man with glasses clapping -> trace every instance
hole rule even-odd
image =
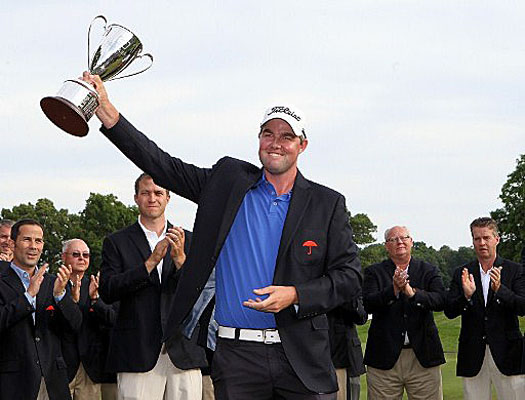
[[[372,265],[365,269],[363,291],[364,310],[373,315],[371,325],[369,329],[364,361],[367,366],[368,399],[401,399],[405,389],[409,398],[442,399],[442,383],[440,367],[445,361],[443,350],[433,316],[433,311],[440,311],[444,309],[445,290],[438,268],[426,262],[411,257],[413,241],[407,228],[403,226],[395,226],[385,231],[385,245],[389,258],[380,263]]]

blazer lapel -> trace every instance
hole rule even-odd
[[[214,256],[217,257],[219,252],[222,248],[228,234],[240,207],[248,190],[262,177],[262,169],[260,169],[257,174],[252,174],[244,176],[243,179],[238,179],[230,190],[230,194],[228,200],[228,206],[225,210],[217,238],[216,245],[214,251]]]
[[[165,284],[163,283],[166,282],[174,267],[172,259],[170,254],[171,246],[169,246],[165,256],[163,260],[162,273],[162,280],[161,284]],[[173,226],[168,220],[167,225],[167,229],[171,229]]]
[[[278,271],[281,259],[288,249],[294,236],[307,209],[311,199],[310,185],[298,170],[296,179],[292,191],[292,197],[290,201],[288,212],[285,221],[282,233],[281,240],[276,261],[276,265],[274,279]]]
[[[14,270],[10,267],[7,267],[2,273],[2,279],[16,292],[20,292],[24,293],[25,289],[20,279]]]
[[[132,227],[130,234],[130,238],[136,246],[140,253],[144,262],[151,254],[151,250],[149,244],[143,231],[138,222],[136,222]],[[160,286],[160,281],[157,270],[155,268],[155,273],[151,272],[150,276],[152,280],[155,284]]]

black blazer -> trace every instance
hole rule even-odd
[[[315,392],[332,392],[337,390],[336,377],[330,355],[326,312],[356,296],[361,284],[360,265],[357,255],[357,248],[353,241],[343,196],[332,190],[307,180],[298,172],[282,234],[273,281],[274,285],[294,285],[297,291],[299,300],[298,314],[292,305],[275,315],[283,347],[294,370],[308,389]],[[140,168],[152,176],[156,183],[198,204],[192,243],[180,280],[173,307],[170,314],[167,335],[171,337],[192,309],[213,269],[236,214],[248,190],[261,178],[262,169],[249,163],[227,157],[220,160],[211,168],[199,168],[170,156],[139,132],[121,115],[118,123],[110,130],[100,129],[118,148]],[[310,254],[304,243],[311,240],[318,244]]]
[[[396,265],[389,259],[366,268],[363,287],[363,297],[365,310],[373,315],[368,334],[364,360],[365,364],[375,368],[386,370],[391,369],[399,358],[405,340],[404,331],[408,333],[410,343],[418,360],[423,367],[428,368],[445,363],[443,350],[432,312],[443,310],[445,299],[445,289],[438,269],[434,266],[423,261],[411,258],[408,273],[411,286],[416,289],[416,294],[410,299],[402,293],[395,297],[393,287],[393,277]]]
[[[42,375],[44,377],[50,400],[59,400],[70,399],[66,365],[61,353],[61,339],[65,330],[79,330],[82,320],[82,316],[77,306],[67,293],[57,305],[53,296],[54,277],[46,272],[36,299],[35,324],[31,316],[34,309],[24,295],[25,289],[17,274],[10,268],[7,262],[1,262],[0,285],[0,400],[25,399],[36,399],[39,389]]]
[[[494,265],[503,267],[501,273],[501,286],[496,294],[489,288],[487,306],[485,306],[482,288],[479,262],[476,260],[456,269],[449,290],[445,312],[448,318],[454,318],[461,315],[461,329],[459,337],[457,365],[457,376],[471,377],[477,375],[483,362],[486,344],[488,344],[494,361],[500,372],[506,375],[515,375],[521,373],[521,368],[523,345],[522,335],[519,329],[518,315],[525,315],[525,278],[524,269],[521,265],[497,256]],[[465,298],[461,281],[461,274],[465,266],[474,277],[476,289],[469,303]]]
[[[80,297],[78,304],[82,314],[82,324],[79,332],[66,332],[63,339],[62,346],[62,350],[64,358],[68,367],[68,378],[70,383],[75,376],[81,362],[91,380],[96,383],[112,383],[116,382],[116,375],[112,373],[106,373],[105,370],[109,340],[110,330],[116,319],[117,312],[115,303],[115,307],[104,303],[100,298],[92,306],[89,294],[90,279],[87,275],[82,278]]]
[[[163,341],[163,334],[167,330],[166,322],[177,284],[179,274],[172,262],[169,251],[164,258],[161,283],[156,268],[149,274],[144,264],[151,253],[149,245],[140,225],[136,223],[108,236],[103,243],[101,272],[99,294],[106,303],[120,302],[118,316],[111,336],[107,367],[108,372],[145,372],[151,370],[157,362]],[[198,368],[206,365],[204,350],[184,337],[177,330],[172,338],[165,344],[172,363],[180,369]],[[186,231],[185,251],[188,251],[192,233]]]
[[[356,377],[365,373],[361,343],[357,332],[356,325],[364,325],[367,321],[368,315],[364,309],[361,296],[351,303],[347,303],[331,311],[327,314],[329,323],[330,343],[332,361],[336,368],[346,368],[349,376]]]

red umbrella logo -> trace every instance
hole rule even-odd
[[[308,247],[308,250],[307,255],[311,255],[312,253],[312,247],[316,247],[318,246],[316,242],[311,240],[307,240],[309,241],[305,241],[302,245],[304,247]]]

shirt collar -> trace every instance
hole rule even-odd
[[[143,225],[140,218],[140,214],[138,217],[138,223],[139,225],[146,235],[151,234],[149,235],[153,234],[157,237],[157,233],[153,231],[150,230]],[[162,237],[167,230],[167,221],[166,216],[164,222],[163,234],[161,234]]]
[[[263,172],[261,177],[252,187],[252,189],[256,189],[260,187],[268,191],[268,193],[273,194],[275,197],[280,199],[284,201],[289,201],[291,198],[293,190],[290,190],[290,191],[279,196],[276,195],[276,191],[273,185],[266,179],[264,171]]]
[[[20,279],[26,279],[29,277],[29,273],[16,265],[13,261],[10,264],[10,266],[15,272]],[[35,272],[37,272],[39,268],[36,265],[35,270]]]

